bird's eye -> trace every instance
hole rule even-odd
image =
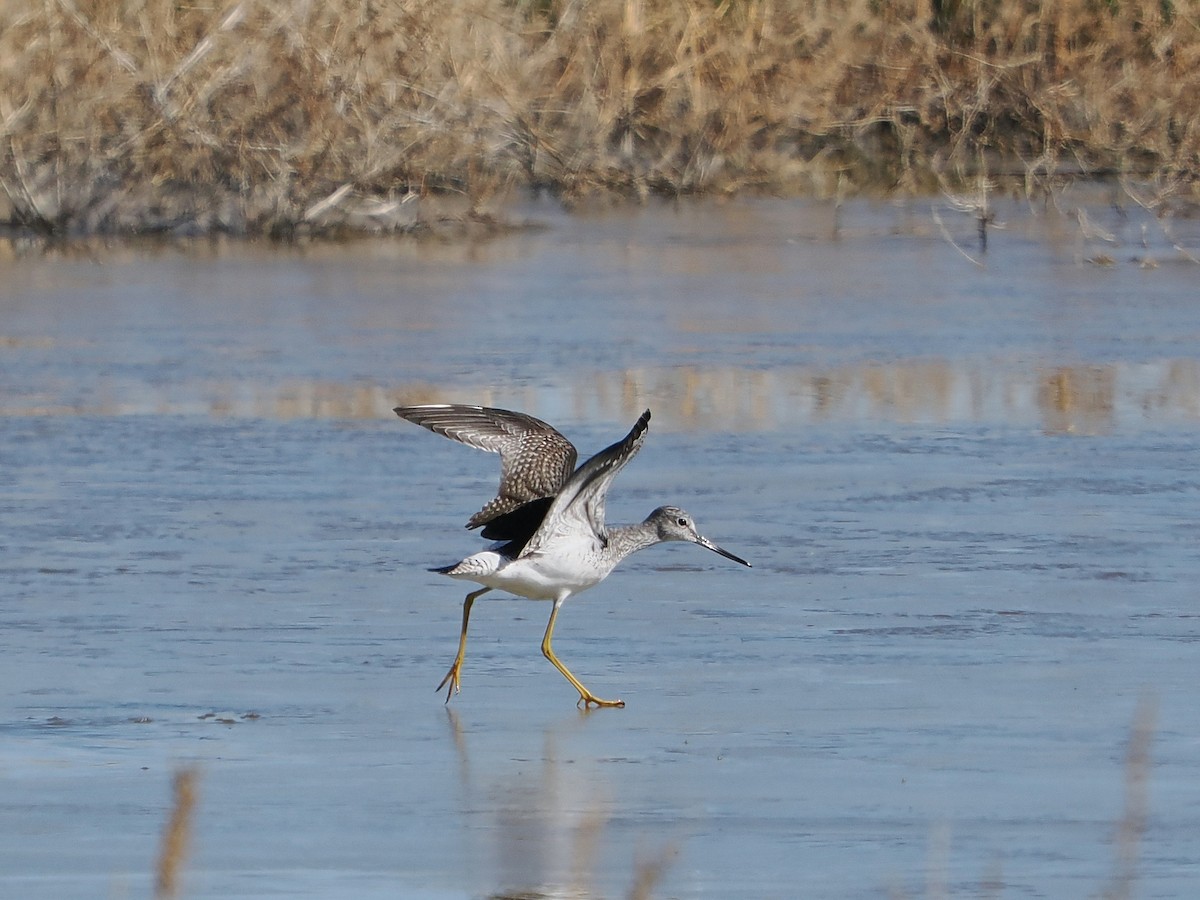
[[[679,526],[686,527],[688,523],[686,518],[682,517],[677,519],[677,523]]]

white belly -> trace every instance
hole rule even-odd
[[[488,587],[536,600],[550,600],[563,599],[593,586],[603,579],[612,568],[596,558],[589,543],[580,542],[565,553],[562,545],[557,546],[553,555],[535,554],[495,565],[499,561],[498,554],[487,552],[478,554],[473,558],[482,561],[486,558],[492,564],[480,566],[476,571],[456,573],[452,576],[470,580]]]
[[[532,599],[554,600],[578,593],[597,584],[604,577],[583,567],[566,566],[560,558],[548,561],[545,557],[529,556],[512,562],[498,570],[492,577],[495,583],[489,585]]]

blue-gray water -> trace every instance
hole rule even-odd
[[[543,228],[482,242],[367,241],[286,249],[231,245],[91,247],[85,252],[4,252],[0,276],[0,897],[149,897],[176,769],[199,767],[198,803],[181,896],[188,898],[626,896],[641,865],[657,873],[653,897],[1089,897],[1132,884],[1133,897],[1191,897],[1200,881],[1200,704],[1196,704],[1200,563],[1200,304],[1196,272],[1145,219],[1101,207],[1090,213],[1117,241],[1101,246],[1070,217],[1008,208],[981,268],[971,264],[973,223],[917,204],[904,208],[752,201],[567,215],[531,207]],[[688,508],[708,536],[755,564],[749,571],[691,545],[651,548],[565,607],[555,636],[558,655],[600,696],[622,696],[626,709],[578,713],[573,690],[538,653],[548,606],[490,597],[476,605],[461,694],[446,708],[433,689],[453,658],[466,586],[426,572],[481,546],[461,525],[492,493],[499,461],[395,419],[391,405],[439,399],[520,408],[556,423],[587,455],[622,435],[645,406],[655,413],[648,442],[609,496],[609,519],[627,522],[668,501]],[[1139,708],[1149,723],[1149,765],[1126,765]]]

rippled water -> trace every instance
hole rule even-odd
[[[641,870],[660,897],[1094,896],[1132,876],[1134,896],[1189,897],[1200,865],[1200,716],[1197,712],[1200,321],[1195,272],[1150,222],[1111,208],[1090,215],[1117,243],[1101,245],[1071,217],[1006,208],[982,268],[966,260],[973,224],[927,208],[751,201],[565,215],[535,205],[526,213],[544,227],[481,242],[368,241],[285,249],[249,245],[118,246],[6,255],[0,262],[0,895],[51,898],[148,896],[177,768],[198,766],[198,799],[184,897],[626,896]],[[557,423],[586,455],[623,434],[643,407],[654,410],[649,441],[609,497],[610,520],[635,520],[663,501],[686,506],[709,537],[755,563],[748,571],[692,546],[654,547],[564,608],[556,651],[597,694],[625,698],[626,709],[577,713],[574,692],[538,653],[547,606],[490,597],[476,606],[461,695],[446,708],[433,690],[455,652],[464,586],[426,572],[479,546],[460,525],[491,494],[497,461],[395,419],[391,405],[429,399],[521,408]],[[1141,708],[1150,763],[1127,765]]]

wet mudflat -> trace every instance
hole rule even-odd
[[[1097,249],[1068,217],[1011,214],[981,267],[972,266],[920,208],[738,202],[566,216],[534,207],[546,228],[468,244],[373,241],[285,250],[241,246],[107,247],[85,255],[19,255],[0,262],[0,703],[0,895],[53,898],[149,896],[175,770],[195,765],[199,792],[184,897],[625,896],[643,866],[661,897],[1093,896],[1131,877],[1135,897],[1188,897],[1200,862],[1200,707],[1196,705],[1200,379],[1200,314],[1193,266],[1112,209],[1091,214],[1121,242]],[[576,712],[574,691],[537,652],[549,607],[491,596],[476,606],[461,695],[446,708],[432,690],[453,658],[465,586],[426,572],[481,545],[461,524],[491,495],[498,461],[395,419],[391,405],[440,399],[523,408],[556,424],[587,454],[621,436],[644,407],[654,410],[648,442],[609,496],[610,521],[637,520],[664,501],[688,508],[707,535],[755,564],[749,571],[689,545],[658,547],[633,557],[599,587],[568,602],[555,637],[558,654],[598,695],[623,697],[626,709]],[[1149,763],[1127,764],[1140,708]]]

